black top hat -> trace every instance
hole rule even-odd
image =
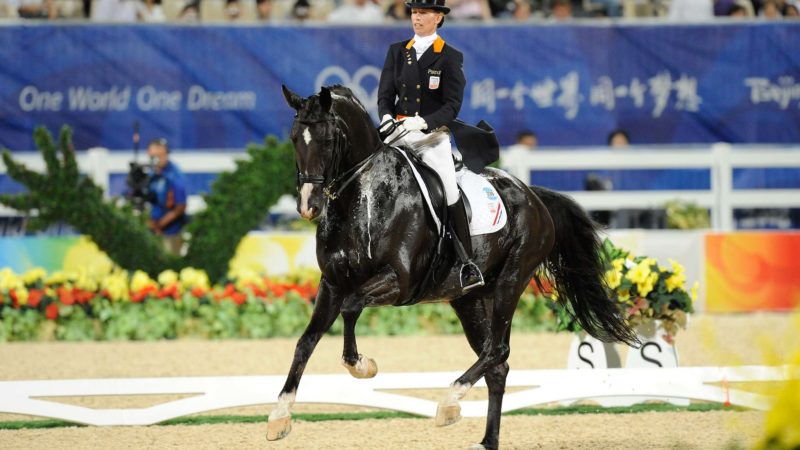
[[[406,6],[410,8],[430,9],[442,12],[447,15],[450,11],[450,8],[445,6],[445,0],[411,0],[406,2]]]

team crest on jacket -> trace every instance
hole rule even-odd
[[[429,79],[429,89],[433,90],[438,89],[438,88],[440,84],[440,77],[438,76],[431,76]]]

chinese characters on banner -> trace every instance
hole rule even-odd
[[[667,71],[663,71],[647,79],[635,77],[623,82],[616,82],[607,76],[601,76],[589,87],[588,92],[582,92],[579,74],[574,70],[555,80],[549,77],[527,83],[518,79],[512,87],[498,86],[494,78],[487,78],[471,83],[471,109],[482,109],[491,114],[497,110],[500,103],[510,102],[515,110],[523,110],[528,104],[541,109],[556,108],[561,109],[565,118],[571,120],[576,118],[582,107],[602,108],[608,111],[613,111],[624,102],[637,109],[647,108],[653,118],[659,118],[670,107],[678,111],[698,112],[704,100],[697,93],[697,78],[683,73],[674,75]]]

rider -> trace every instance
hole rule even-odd
[[[384,142],[393,142],[397,136],[405,135],[395,143],[413,147],[421,159],[438,173],[443,182],[451,226],[461,244],[454,239],[454,244],[462,264],[460,275],[462,288],[466,290],[483,285],[483,278],[479,269],[472,261],[472,247],[467,216],[457,185],[449,133],[447,127],[456,117],[461,107],[466,80],[463,71],[463,56],[461,52],[449,45],[436,32],[443,25],[445,16],[450,10],[445,4],[445,0],[411,0],[405,4],[411,9],[411,22],[415,34],[413,38],[392,44],[389,48],[380,79],[378,97],[378,105],[382,131],[391,130],[397,120],[402,123]]]

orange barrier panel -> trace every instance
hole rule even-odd
[[[763,310],[790,310],[800,305],[800,233],[784,232],[742,232],[738,233],[713,233],[705,236],[706,312],[745,312]]]

